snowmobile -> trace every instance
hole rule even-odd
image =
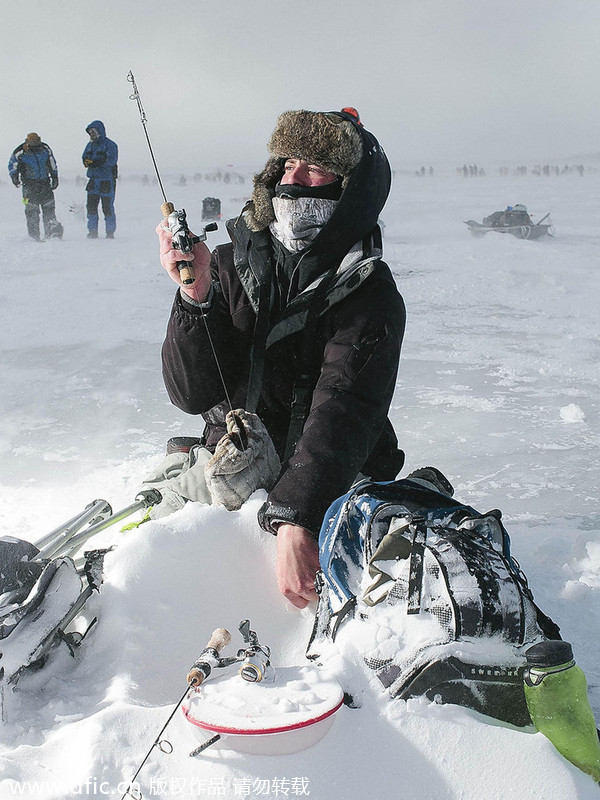
[[[472,220],[464,221],[474,237],[481,237],[491,230],[500,233],[509,233],[521,239],[537,239],[547,235],[552,236],[554,231],[549,212],[536,223],[531,218],[526,207],[522,203],[514,206],[509,206],[503,211],[498,211],[484,218],[482,223]]]

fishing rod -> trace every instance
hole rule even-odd
[[[208,642],[193,665],[189,668],[186,678],[187,686],[128,784],[125,792],[120,799],[124,800],[128,796],[135,800],[142,800],[142,794],[136,780],[156,746],[164,754],[172,754],[173,746],[169,740],[161,737],[188,694],[193,690],[197,690],[216,668],[227,668],[240,661],[242,665],[238,673],[243,680],[253,683],[262,681],[273,669],[270,663],[270,648],[260,643],[257,635],[250,627],[250,621],[246,619],[240,622],[238,629],[242,635],[245,646],[238,650],[235,656],[221,657],[221,651],[231,643],[231,635],[226,628],[218,628],[214,630]],[[216,734],[204,742],[189,754],[193,758],[221,739],[220,734]]]
[[[164,202],[161,206],[161,211],[168,224],[172,237],[173,248],[187,254],[192,252],[194,244],[205,241],[207,237],[207,232],[218,230],[218,225],[214,222],[202,227],[200,235],[192,235],[188,227],[185,209],[176,210],[173,204],[167,198],[153,150],[147,128],[147,119],[133,73],[130,69],[126,80],[132,84],[133,90],[130,99],[136,101],[140,114],[140,118]],[[195,279],[192,262],[182,260],[176,262],[181,281],[185,285],[193,284]]]
[[[217,223],[213,222],[203,227],[199,236],[193,236],[187,225],[187,219],[185,210],[175,210],[173,204],[168,201],[160,175],[147,129],[147,119],[133,73],[130,69],[126,80],[132,84],[133,92],[129,98],[137,103],[141,121],[152,160],[164,201],[161,207],[161,211],[168,224],[172,237],[172,244],[173,248],[185,253],[191,253],[194,244],[206,240],[208,232],[219,229]],[[224,376],[206,318],[205,310],[201,308],[201,313],[210,346],[224,391],[226,401],[231,412],[233,407]],[[182,284],[187,285],[193,284],[195,279],[193,268],[193,262],[185,261],[176,262]],[[242,442],[241,450],[246,449]]]
[[[135,783],[137,777],[153,751],[154,747],[158,747],[163,753],[168,754],[172,753],[173,747],[169,741],[161,737],[190,690],[199,687],[210,674],[215,667],[224,667],[236,662],[238,657],[220,658],[220,651],[231,642],[231,634],[224,628],[217,628],[213,632],[208,643],[190,669],[187,676],[187,685],[183,694],[172,711],[134,775],[128,783],[127,789],[120,800],[124,800],[128,795],[135,800],[141,800],[142,795]],[[215,737],[212,738],[211,744],[215,741]]]

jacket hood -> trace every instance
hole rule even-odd
[[[275,187],[283,173],[285,158],[304,158],[343,177],[343,190],[333,214],[306,252],[328,266],[346,255],[352,246],[373,232],[391,186],[391,169],[383,149],[373,134],[366,130],[353,114],[346,112],[317,112],[297,111],[281,115],[269,146],[272,155],[262,172],[255,176],[252,200],[243,214],[251,231],[265,230],[274,218],[272,199]]]
[[[37,133],[32,133],[28,134],[24,143],[24,149],[28,150],[37,148],[42,145],[42,141],[40,137]]]
[[[105,127],[102,121],[98,120],[94,120],[85,128],[87,134],[91,128],[95,128],[99,133],[101,138],[105,138],[106,134]]]

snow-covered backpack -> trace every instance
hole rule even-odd
[[[426,467],[406,479],[388,483],[362,482],[334,503],[327,512],[320,536],[319,604],[308,656],[315,659],[328,640],[344,651],[344,641],[360,651],[366,665],[371,668],[392,697],[406,699],[421,695],[440,702],[459,704],[521,727],[530,723],[521,682],[525,648],[541,640],[560,638],[559,629],[535,604],[525,576],[510,552],[510,541],[497,509],[484,514],[451,498],[452,487],[438,470]]]

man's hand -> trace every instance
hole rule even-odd
[[[277,579],[279,588],[283,595],[295,606],[300,609],[306,607],[309,602],[317,599],[317,594],[314,586],[315,576],[320,567],[318,556],[318,545],[313,535],[302,527],[284,523],[279,526],[277,533]]]
[[[12,175],[11,174],[11,179],[15,187],[19,187],[20,183],[19,175],[20,174],[16,173]]]
[[[160,259],[162,265],[169,275],[182,289],[184,293],[197,302],[205,302],[209,293],[211,280],[209,267],[211,255],[210,251],[204,242],[200,242],[194,245],[192,253],[183,253],[172,248],[172,235],[167,226],[167,222],[163,220],[156,228],[160,243]],[[193,268],[195,279],[193,283],[184,285],[181,280],[177,266],[177,261],[184,261],[193,262]]]

